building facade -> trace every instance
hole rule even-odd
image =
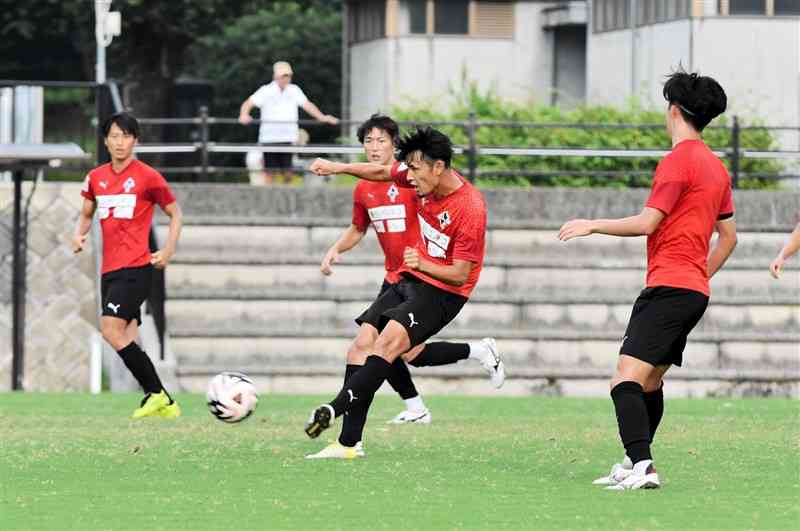
[[[450,0],[349,0],[346,4],[344,75],[344,101],[349,106],[342,115],[358,120],[380,110],[410,102],[433,102],[447,99],[449,95],[471,81],[484,90],[491,87],[500,96],[520,101],[533,100],[570,105],[584,101],[586,63],[586,34],[587,10],[585,2]]]
[[[346,2],[343,115],[358,121],[374,112],[410,102],[451,102],[448,96],[469,81],[509,99],[571,106],[582,103],[623,105],[635,97],[647,107],[663,106],[661,91],[664,76],[679,65],[716,77],[729,94],[729,113],[758,119],[771,125],[800,125],[800,0],[594,0],[582,1],[396,0],[350,0]]]

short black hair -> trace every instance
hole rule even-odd
[[[696,73],[687,73],[680,65],[677,70],[667,77],[663,90],[663,96],[670,104],[678,106],[684,119],[700,132],[715,118],[724,112],[727,106],[727,97],[724,90],[718,82],[709,76],[701,76]]]
[[[113,115],[105,121],[102,128],[104,137],[107,137],[113,124],[116,124],[124,133],[133,135],[137,140],[139,137],[139,124],[135,117],[129,113],[125,112],[121,112]]]
[[[423,157],[429,161],[433,162],[437,160],[442,160],[447,168],[449,169],[453,153],[453,149],[452,144],[448,136],[441,132],[430,127],[421,128],[417,127],[415,131],[407,134],[398,142],[398,160],[406,161],[411,154],[418,151],[422,153]]]
[[[364,144],[364,139],[371,130],[375,128],[386,132],[390,137],[393,144],[396,145],[399,138],[399,126],[393,119],[388,116],[376,113],[360,125],[357,131],[357,136],[359,143]]]

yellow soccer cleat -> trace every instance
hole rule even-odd
[[[181,410],[177,402],[173,401],[173,402],[162,408],[158,411],[158,416],[169,419],[173,419],[179,417],[181,414]]]
[[[135,419],[150,416],[158,415],[161,409],[170,404],[170,399],[164,390],[158,393],[150,393],[146,395],[141,404],[133,413],[132,417]]]
[[[306,459],[354,459],[362,457],[366,457],[361,440],[353,447],[348,447],[344,446],[337,441],[330,444],[324,448],[319,452],[315,454],[305,455]]]

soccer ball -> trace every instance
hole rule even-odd
[[[249,417],[255,409],[258,401],[256,389],[252,381],[243,374],[235,372],[223,372],[213,377],[209,383],[207,393],[207,404],[210,412],[218,419],[227,423],[238,423]]]

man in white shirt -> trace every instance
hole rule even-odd
[[[253,119],[250,114],[253,107],[259,107],[261,121],[258,140],[261,145],[288,146],[298,142],[298,107],[302,107],[306,112],[320,122],[336,125],[340,122],[336,117],[322,113],[316,105],[309,100],[298,86],[291,83],[293,72],[289,62],[279,61],[273,65],[273,82],[262,86],[242,103],[240,109],[239,122],[244,125],[251,123]],[[265,184],[272,183],[272,172],[291,174],[292,160],[292,153],[272,153],[264,152]]]

